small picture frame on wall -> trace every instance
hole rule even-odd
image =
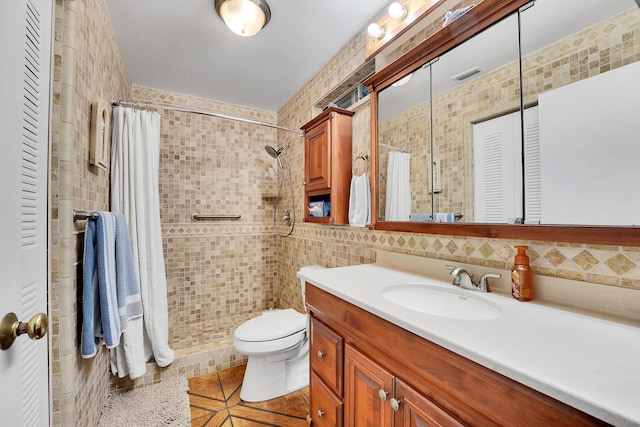
[[[101,100],[92,104],[91,123],[90,150],[90,164],[104,169],[108,169],[108,150],[110,139],[110,130],[111,108],[108,102]]]

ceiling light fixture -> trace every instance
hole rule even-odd
[[[368,35],[372,38],[376,40],[379,40],[383,38],[385,34],[385,32],[384,28],[376,23],[372,23],[368,26],[367,31]]]
[[[388,9],[388,13],[390,17],[403,21],[407,16],[408,12],[407,8],[396,1],[396,2],[391,3]]]
[[[271,17],[271,12],[269,6],[265,0],[214,0],[214,6],[216,11],[231,31],[241,36],[252,36],[258,33],[262,28],[266,26]]]
[[[368,30],[365,36],[365,58],[370,59],[377,53],[397,37],[402,34],[423,18],[427,16],[430,12],[435,11],[436,6],[442,3],[442,0],[397,0],[390,3],[385,14],[367,28]]]

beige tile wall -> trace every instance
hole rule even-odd
[[[215,343],[219,338],[214,326],[224,319],[237,319],[230,322],[238,325],[243,319],[275,305],[273,285],[278,276],[272,218],[277,177],[275,160],[264,151],[264,145],[278,146],[277,133],[273,128],[191,113],[161,110],[160,194],[162,231],[167,273],[170,335],[170,344],[176,351]],[[136,101],[206,111],[269,123],[276,123],[275,113],[134,85],[133,97]],[[243,214],[241,221],[191,221],[191,213],[210,214]]]
[[[108,353],[102,348],[93,359],[81,359],[77,345],[81,284],[78,280],[81,270],[84,223],[73,224],[72,209],[108,209],[109,185],[108,171],[89,166],[89,142],[91,103],[101,99],[109,100],[130,96],[131,81],[116,39],[104,1],[57,0],[55,4],[55,35],[53,51],[52,118],[50,193],[50,292],[52,400],[52,426],[96,425],[109,388]]]

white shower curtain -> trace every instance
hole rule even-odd
[[[389,153],[387,172],[387,183],[386,194],[385,217],[385,221],[409,221],[411,212],[410,172],[410,154],[403,152],[393,151]]]
[[[133,379],[146,373],[146,362],[153,356],[157,364],[163,368],[174,361],[174,353],[168,344],[168,322],[167,289],[160,222],[158,177],[159,173],[160,117],[159,113],[114,106],[113,112],[111,170],[111,210],[121,212],[126,216],[132,245],[134,259],[137,266],[143,306],[143,320],[135,325],[129,325],[123,335],[120,346],[111,351],[111,371],[121,377],[128,375]]]

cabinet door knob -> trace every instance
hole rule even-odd
[[[394,398],[391,398],[390,401],[391,408],[395,411],[398,411],[400,406],[400,403],[402,403]]]
[[[388,393],[381,389],[378,394],[381,401],[386,401],[388,394]]]
[[[318,351],[317,353],[317,357],[321,359],[324,357],[325,353],[321,351]]]
[[[317,413],[318,418],[323,418],[323,417],[325,413],[325,412],[318,410]]]
[[[306,186],[307,184],[307,182],[305,181],[303,181],[303,185]]]

